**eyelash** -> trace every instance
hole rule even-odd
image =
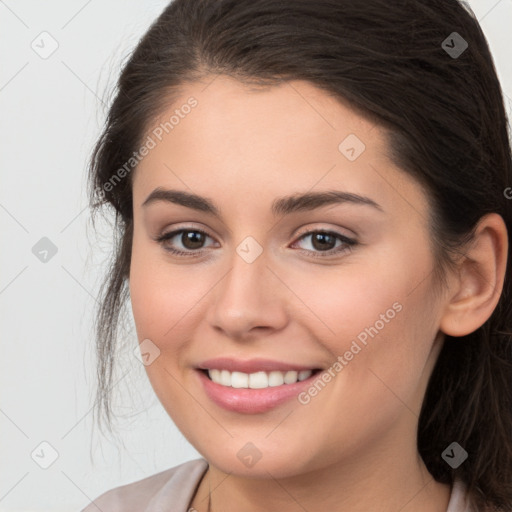
[[[336,232],[318,229],[320,230],[314,230],[301,234],[297,242],[308,236],[319,233],[331,235],[342,241],[345,245],[345,247],[333,249],[318,252],[304,249],[299,250],[305,252],[314,257],[325,258],[335,255],[338,255],[351,250],[358,244],[355,240],[348,238]],[[184,232],[188,232],[201,233],[201,234],[211,238],[209,234],[200,229],[194,228],[184,228],[161,235],[155,240],[162,245],[165,250],[177,256],[198,257],[205,251],[203,250],[191,250],[185,251],[179,250],[166,246],[165,242]]]

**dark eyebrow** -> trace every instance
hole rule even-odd
[[[150,193],[141,206],[144,207],[152,203],[159,201],[169,202],[215,215],[215,216],[220,217],[220,210],[214,205],[212,201],[204,197],[191,193],[177,190],[165,189],[158,187]]]
[[[272,211],[274,215],[286,215],[298,211],[310,211],[327,205],[345,203],[349,203],[359,205],[370,206],[378,210],[383,212],[382,207],[373,200],[368,197],[352,193],[333,190],[318,192],[312,192],[301,194],[296,194],[280,198],[274,201],[272,205]]]
[[[271,210],[274,216],[281,215],[285,215],[300,211],[310,211],[331,204],[347,203],[370,206],[380,211],[383,211],[382,207],[373,200],[367,197],[352,193],[333,190],[318,192],[310,192],[302,194],[296,194],[276,199],[272,204]],[[154,202],[161,201],[169,202],[214,215],[215,217],[220,218],[221,214],[220,210],[210,199],[188,192],[176,190],[166,189],[159,187],[150,193],[142,205],[144,207]]]

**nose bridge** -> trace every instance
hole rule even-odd
[[[219,284],[213,307],[212,323],[232,335],[239,336],[255,327],[268,327],[277,328],[284,320],[284,309],[280,294],[278,281],[266,265],[270,266],[269,251],[265,249],[252,237],[246,237],[235,249],[230,260],[230,269]]]
[[[267,253],[260,245],[256,246],[257,241],[244,241],[237,246],[230,261],[230,270],[221,287],[222,292],[219,298],[218,304],[222,303],[224,307],[239,311],[241,313],[246,310],[256,310],[259,302],[265,301],[267,288],[266,283],[271,276],[271,274],[267,267],[269,263]]]

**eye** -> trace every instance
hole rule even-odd
[[[297,242],[294,243],[295,246],[299,241],[310,238],[310,243],[308,244],[311,249],[305,249],[312,257],[327,257],[343,253],[352,250],[353,246],[357,245],[357,241],[349,238],[336,232],[321,230],[316,230],[314,231],[310,231],[302,235]],[[336,245],[337,241],[341,242],[337,245]]]
[[[193,257],[200,256],[204,251],[204,245],[206,238],[212,239],[205,231],[195,228],[184,228],[161,235],[156,239],[164,248],[167,251],[178,256],[189,256]],[[309,249],[301,249],[305,252],[314,257],[327,257],[340,254],[346,251],[350,251],[353,246],[357,245],[356,241],[336,232],[321,230],[305,232],[292,246],[303,240],[310,238]],[[182,248],[176,247],[176,243],[181,244]]]
[[[183,229],[177,230],[164,234],[157,238],[157,240],[167,251],[180,256],[196,256],[201,255],[205,238],[212,238],[204,231],[196,228],[192,229]],[[181,243],[185,250],[175,247],[176,242]]]

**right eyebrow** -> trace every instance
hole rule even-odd
[[[212,214],[217,217],[221,218],[220,209],[216,207],[210,199],[188,192],[177,190],[165,189],[161,187],[158,187],[150,193],[141,206],[145,207],[155,202],[162,201],[180,205],[200,211]]]

